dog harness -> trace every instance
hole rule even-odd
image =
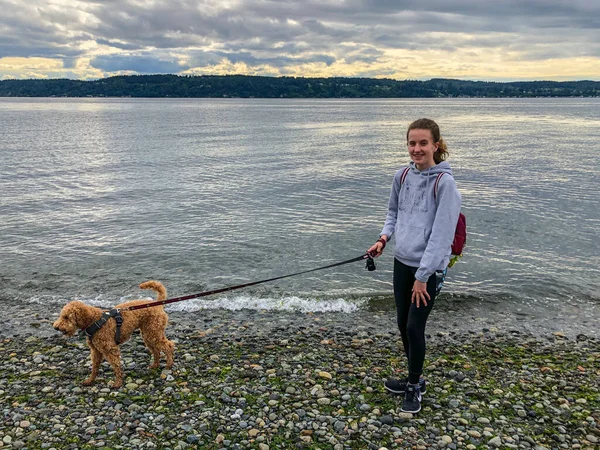
[[[106,311],[102,314],[101,318],[88,327],[83,330],[84,334],[91,339],[95,333],[103,327],[108,320],[112,317],[116,320],[116,331],[115,340],[118,345],[120,341],[121,326],[123,322],[123,320],[120,309],[113,308],[112,310]]]

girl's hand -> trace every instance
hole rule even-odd
[[[387,242],[387,236],[383,235],[378,241],[367,250],[367,254],[368,254],[372,257],[378,257],[382,254]]]
[[[431,299],[427,291],[427,283],[419,281],[420,280],[415,280],[413,287],[411,300],[412,304],[416,302],[416,307],[419,308],[421,301],[425,307],[427,305],[427,301]]]

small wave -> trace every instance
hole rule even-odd
[[[99,307],[105,309],[111,308],[117,304],[123,303],[128,301],[140,299],[140,297],[132,295],[122,296],[117,300],[115,302],[115,297],[108,294],[100,294],[94,297],[84,296],[67,297],[55,295],[35,295],[28,298],[22,303],[29,304],[51,306],[62,306],[71,301],[81,301],[89,305]],[[149,302],[153,300],[151,297],[146,298]],[[6,299],[0,298],[1,301]]]
[[[307,292],[296,295],[280,295],[251,294],[231,296],[224,295],[213,297],[195,299],[167,305],[165,310],[176,312],[190,312],[202,310],[228,310],[232,311],[247,310],[290,311],[308,313],[330,312],[351,313],[363,310],[375,312],[395,311],[395,302],[392,292],[369,292],[336,290],[316,296]],[[478,290],[473,288],[443,291],[436,299],[436,309],[447,310],[458,310],[483,309],[503,311],[507,313],[523,311],[551,317],[556,314],[557,309],[566,310],[570,314],[581,315],[583,310],[595,315],[600,305],[598,297],[583,294],[573,295],[528,295],[524,292],[519,295],[501,290]],[[135,294],[113,295],[107,292],[94,295],[66,296],[52,294],[24,296],[17,301],[12,297],[0,295],[0,300],[9,305],[34,305],[52,309],[60,308],[72,300],[79,300],[89,305],[107,309],[128,301],[142,299],[152,302],[154,298]]]
[[[184,311],[188,312],[206,309],[243,310],[241,309],[262,310],[288,311],[303,312],[338,312],[349,313],[354,312],[360,309],[362,305],[360,301],[354,301],[342,298],[332,299],[301,298],[296,296],[276,298],[262,298],[250,296],[237,296],[235,297],[222,297],[212,300],[195,300],[172,305],[167,307],[167,311]]]

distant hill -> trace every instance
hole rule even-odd
[[[0,97],[138,97],[221,98],[226,97],[249,98],[423,98],[446,97],[570,97],[575,96],[600,97],[600,81],[578,81],[556,82],[550,81],[508,82],[504,83],[447,79],[433,79],[426,81],[400,81],[388,79],[358,78],[316,78],[270,77],[236,75],[214,76],[142,75],[138,76],[118,76],[91,81],[60,79],[0,80]]]

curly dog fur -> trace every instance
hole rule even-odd
[[[97,376],[101,362],[106,358],[116,374],[112,387],[117,388],[123,385],[123,373],[120,362],[120,345],[129,339],[134,330],[140,329],[145,344],[153,356],[153,360],[150,369],[159,367],[161,352],[165,355],[167,369],[171,368],[173,364],[174,343],[166,338],[165,331],[168,321],[168,317],[162,305],[131,311],[122,311],[123,323],[121,327],[121,335],[119,346],[115,341],[116,329],[116,321],[111,318],[91,337],[86,339],[91,351],[92,369],[91,375],[82,383],[86,385],[91,385]],[[99,308],[87,305],[79,301],[73,301],[64,306],[58,319],[54,322],[53,327],[67,336],[73,336],[79,331],[88,327],[101,318],[104,311]],[[167,293],[165,288],[160,282],[151,280],[140,284],[141,289],[152,289],[158,293],[156,301],[167,299]],[[148,303],[148,300],[135,300],[115,306],[118,308],[124,308],[135,305]]]

